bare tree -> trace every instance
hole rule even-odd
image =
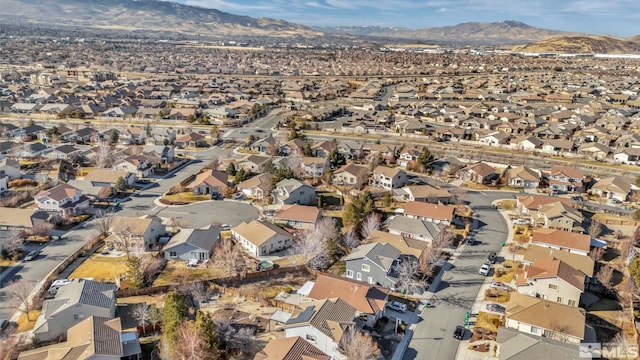
[[[334,220],[330,218],[324,218],[317,224],[315,228],[306,230],[299,233],[298,237],[289,251],[292,255],[299,255],[303,258],[303,263],[312,268],[317,270],[327,268],[330,263],[329,249],[328,245],[330,241],[337,239],[338,235]]]
[[[358,236],[357,231],[355,226],[350,226],[344,234],[342,238],[342,244],[346,249],[350,251],[352,249],[358,246],[361,242]]]
[[[97,168],[108,168],[112,166],[112,161],[111,146],[105,142],[101,142],[95,149],[95,160]]]
[[[604,253],[604,249],[599,247],[595,247],[589,252],[589,256],[595,261],[601,261],[603,257]]]
[[[339,352],[346,356],[348,360],[356,359],[361,360],[377,360],[380,354],[380,350],[377,345],[369,335],[357,331],[354,326],[350,326],[343,334],[340,340],[338,347]]]
[[[177,330],[178,341],[176,343],[173,354],[175,359],[189,360],[212,359],[212,356],[208,350],[205,338],[191,321],[184,320],[178,327]]]
[[[14,330],[5,329],[7,330],[0,331],[0,360],[8,360],[17,357],[17,353],[18,337]]]
[[[109,210],[98,210],[95,214],[97,228],[101,235],[108,235],[114,218],[113,211]]]
[[[31,296],[34,289],[33,284],[24,279],[11,282],[7,287],[8,292],[11,296],[19,301],[20,305],[24,307],[28,321],[31,321],[30,317],[30,313],[32,309],[32,301]]]
[[[146,256],[141,256],[140,267],[145,283],[148,284],[152,283],[155,278],[164,268],[166,264],[166,260],[162,257],[148,255]]]
[[[33,228],[31,232],[33,236],[40,237],[44,237],[48,238],[51,234],[54,227],[54,225],[48,222],[39,222],[33,226]]]
[[[246,260],[244,258],[242,252],[237,244],[231,239],[225,239],[218,242],[214,250],[212,259],[215,264],[224,268],[227,276],[234,276],[239,275],[243,276],[246,272],[247,268]]]
[[[437,250],[441,250],[452,245],[454,241],[454,234],[450,230],[445,228],[438,233],[432,240],[431,247]]]
[[[361,234],[363,239],[368,238],[374,231],[379,229],[380,225],[380,216],[376,213],[370,213],[364,220],[361,225]]]
[[[145,302],[146,303],[140,303],[134,306],[131,311],[131,316],[137,321],[139,326],[143,328],[143,334],[146,333],[146,327],[150,322],[150,309],[149,305]]]
[[[466,196],[468,192],[469,191],[465,188],[461,187],[455,187],[448,189],[448,190],[451,195],[452,195],[454,203],[460,205],[464,204]]]
[[[592,218],[588,229],[588,234],[593,238],[597,238],[602,232],[603,231],[602,224],[598,221]]]
[[[609,291],[614,291],[614,268],[603,264],[600,268],[596,275],[596,279]]]
[[[398,275],[398,281],[397,286],[401,287],[405,292],[407,294],[415,294],[423,291],[426,284],[424,277],[421,276],[420,265],[418,260],[405,258],[404,260],[399,263],[395,270]]]
[[[9,257],[14,258],[19,257],[20,251],[23,247],[26,235],[24,231],[18,230],[12,230],[7,238],[3,239],[1,247],[6,250]]]
[[[236,331],[233,326],[235,322],[232,318],[223,316],[219,316],[212,319],[215,325],[216,332],[218,336],[218,341],[222,348],[227,349],[232,342]]]
[[[203,283],[201,282],[197,282],[191,284],[190,294],[192,298],[200,304],[208,300],[211,293],[211,289]]]
[[[233,336],[233,343],[237,349],[241,351],[244,355],[252,352],[256,348],[257,342],[254,329],[243,327],[238,330]]]

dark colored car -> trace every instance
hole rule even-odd
[[[457,339],[462,340],[464,336],[466,329],[462,326],[458,325],[455,329],[453,335],[454,338]]]
[[[35,250],[30,252],[24,257],[24,261],[30,261],[35,259],[40,253],[40,251],[39,250]]]
[[[491,252],[488,257],[487,260],[489,263],[494,264],[496,263],[497,259],[497,254],[495,252]]]

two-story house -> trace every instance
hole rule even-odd
[[[272,192],[275,204],[283,205],[288,204],[315,205],[317,204],[317,195],[314,187],[302,181],[295,179],[284,179],[277,183],[275,188]]]
[[[346,277],[360,281],[364,281],[370,284],[376,284],[393,289],[397,283],[397,278],[393,278],[388,276],[394,260],[398,258],[401,254],[400,250],[387,243],[370,243],[360,245],[352,250],[353,251],[342,259],[346,264]]]
[[[131,155],[121,160],[117,161],[112,165],[114,170],[126,171],[134,173],[139,178],[143,178],[148,176],[154,171],[153,166],[152,159],[144,155]]]
[[[170,260],[182,260],[186,261],[195,260],[201,262],[207,261],[213,253],[215,243],[219,240],[220,229],[211,225],[205,229],[182,229],[170,239],[163,249],[165,259]]]
[[[269,173],[262,173],[244,181],[236,185],[237,190],[243,193],[245,197],[259,200],[264,198],[269,195],[271,184],[271,179],[273,175]]]
[[[38,209],[50,212],[58,212],[63,217],[67,217],[76,215],[86,211],[89,207],[89,199],[81,193],[83,192],[69,184],[62,184],[53,188],[42,191],[33,198]]]
[[[331,360],[332,358],[303,338],[298,336],[292,336],[294,337],[273,339],[261,350],[256,354],[253,360]]]
[[[515,283],[517,291],[522,294],[540,298],[572,306],[578,306],[582,294],[584,290],[585,281],[586,277],[583,273],[560,260],[552,257],[539,259],[522,269],[517,271]]]
[[[325,172],[330,166],[328,159],[324,158],[312,157],[303,157],[301,167],[302,165],[302,171],[304,176],[308,178],[321,178]]]
[[[112,221],[109,230],[110,235],[104,241],[112,244],[117,248],[121,250],[132,251],[147,251],[151,249],[157,244],[159,237],[164,236],[166,232],[165,226],[157,219],[149,216],[140,218],[120,216],[116,216]]]
[[[583,182],[585,175],[582,171],[566,167],[557,166],[553,166],[549,175],[549,185],[552,190],[559,191],[567,193],[578,192],[582,191],[583,187]]]
[[[541,225],[546,228],[557,229],[570,232],[574,231],[581,232],[585,229],[582,228],[583,217],[582,213],[565,202],[558,201],[542,205],[538,208],[536,221],[534,222],[538,225]]]
[[[400,189],[393,190],[394,196],[401,201],[408,201],[427,202],[437,204],[439,203],[444,204],[449,204],[452,200],[452,196],[447,189],[436,187],[429,185],[412,185],[410,186],[406,186]]]
[[[19,162],[16,160],[7,158],[0,154],[0,170],[7,176],[9,181],[18,179],[21,177],[20,166]]]
[[[84,279],[73,279],[71,282],[59,288],[54,299],[45,300],[40,314],[34,327],[33,334],[37,342],[42,342],[54,340],[62,336],[66,335],[67,329],[94,315],[111,319],[115,317],[117,285]]]
[[[294,337],[300,337],[306,340],[331,357],[331,359],[340,360],[347,360],[345,356],[339,352],[338,348],[341,340],[348,327],[353,325],[353,321],[357,310],[340,298],[315,301],[308,303],[302,312],[296,316],[291,318],[283,325],[285,338]]]
[[[370,180],[370,185],[375,186],[381,187],[387,190],[390,190],[404,186],[408,181],[407,175],[403,170],[380,165],[374,169],[372,178]]]
[[[272,253],[284,250],[292,246],[293,240],[293,236],[279,227],[267,221],[262,221],[254,220],[248,223],[244,222],[231,229],[232,235],[236,241],[248,251],[251,255],[256,257],[265,256]]]

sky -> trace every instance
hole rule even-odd
[[[640,0],[173,0],[181,3],[215,9],[238,15],[247,15],[253,17],[270,17],[309,26],[394,26],[414,29],[454,25],[464,22],[474,21],[489,22],[507,20],[516,20],[540,28],[625,37],[640,34]]]

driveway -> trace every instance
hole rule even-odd
[[[422,313],[423,321],[416,324],[413,337],[403,359],[456,359],[459,341],[452,337],[456,325],[462,325],[466,311],[471,308],[486,278],[477,272],[491,251],[498,252],[501,247],[501,242],[506,240],[508,232],[508,226],[501,214],[490,206],[493,200],[515,197],[513,193],[505,192],[485,192],[469,191],[466,198],[476,215],[478,229],[474,237],[481,243],[474,245],[465,245],[461,252],[460,256],[453,260],[451,269],[444,272],[440,286],[434,293],[430,302],[436,306],[424,309]]]

